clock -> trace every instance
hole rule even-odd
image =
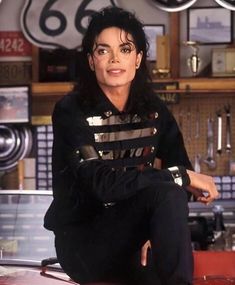
[[[227,76],[231,77],[235,76],[235,48],[214,48],[212,51],[212,75],[216,77],[217,76]]]
[[[235,0],[215,0],[218,4],[225,8],[235,11]]]
[[[160,9],[169,12],[174,12],[181,11],[188,8],[196,2],[198,0],[152,0],[152,2]]]

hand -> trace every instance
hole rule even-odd
[[[216,186],[212,177],[204,174],[193,172],[195,171],[187,170],[187,172],[189,176],[191,182],[188,190],[197,198],[197,201],[207,204],[211,203],[214,199],[218,198],[219,194],[217,190]]]
[[[147,260],[148,250],[151,249],[151,244],[149,240],[142,246],[141,251],[141,264],[142,266],[146,266],[147,264]]]

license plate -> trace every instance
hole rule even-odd
[[[30,82],[32,78],[32,63],[30,62],[0,62],[0,85],[19,84],[30,83]]]

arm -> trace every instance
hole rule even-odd
[[[165,168],[177,165],[183,165],[188,169],[192,170],[193,168],[188,156],[185,146],[182,134],[174,117],[171,113],[163,103],[161,103],[161,110],[163,118],[161,124],[161,135],[159,145],[159,149],[157,154],[157,158],[161,159],[161,164],[162,168]]]
[[[94,144],[94,137],[89,126],[86,121],[81,111],[76,107],[74,101],[70,102],[69,97],[63,105],[59,104],[56,105],[53,115],[54,141],[54,148],[60,149],[64,152],[62,156],[60,151],[56,154],[63,157],[64,163],[61,165],[57,162],[55,166],[57,168],[55,172],[59,174],[64,167],[69,167],[74,174],[74,178],[78,181],[80,190],[90,195],[96,199],[103,202],[111,202],[125,199],[133,195],[138,191],[146,187],[151,186],[158,181],[173,181],[171,173],[168,169],[158,170],[151,168],[147,168],[143,171],[139,171],[136,169],[129,171],[124,171],[123,169],[113,170],[102,160],[99,157],[94,149],[90,158],[86,156],[86,151],[84,152],[84,146],[90,146],[90,150]],[[187,181],[183,186],[188,185],[190,181]],[[171,159],[172,163],[177,159]],[[179,164],[178,162],[173,165]]]
[[[109,166],[105,165],[104,161],[97,159],[87,160],[83,160],[77,159],[74,168],[76,171],[77,178],[85,187],[85,191],[89,191],[95,198],[103,202],[111,202],[125,199],[133,195],[138,191],[147,187],[155,185],[159,181],[165,181],[174,182],[174,179],[170,170],[168,169],[158,170],[151,168],[147,168],[142,171],[139,171],[135,169],[126,172],[122,169],[118,170],[112,170]],[[181,186],[186,186],[190,181],[183,178]],[[181,171],[183,168],[185,173],[187,171],[182,167]]]
[[[104,203],[117,201],[125,199],[133,195],[138,191],[152,184],[152,177],[154,176],[156,180],[163,181],[172,181],[172,178],[168,170],[162,170],[160,171],[150,168],[140,171],[136,169],[125,171],[122,169],[113,170],[104,160],[99,159],[98,155],[93,159],[86,159],[82,150],[85,146],[94,147],[94,135],[82,112],[70,97],[56,105],[53,115],[54,144],[53,146],[54,152],[53,177],[56,184],[60,187],[60,181],[63,174],[63,169],[68,169],[73,174],[73,178],[78,186],[77,190],[86,193],[91,197]]]
[[[86,193],[91,197],[104,203],[117,201],[125,199],[135,194],[136,192],[149,186],[155,185],[157,181],[173,181],[171,174],[168,169],[162,170],[157,170],[149,167],[142,171],[135,169],[127,171],[120,169],[115,170],[108,166],[104,160],[99,159],[98,155],[94,155],[94,150],[90,158],[85,157],[84,152],[84,147],[94,148],[94,136],[82,113],[82,111],[74,107],[74,102],[69,102],[70,98],[66,98],[65,102],[57,104],[53,114],[54,148],[56,151],[55,157],[59,157],[59,159],[54,159],[54,177],[60,177],[62,171],[67,167],[73,174],[78,186],[79,191]]]
[[[186,187],[189,193],[193,194],[198,201],[207,204],[211,202],[218,197],[218,192],[212,177],[207,175],[201,174],[194,172],[190,161],[185,148],[183,138],[175,119],[165,106],[162,106],[165,117],[163,124],[163,135],[161,138],[160,146],[159,155],[162,161],[162,167],[170,167],[176,165],[182,165],[186,167],[190,180],[190,186]]]

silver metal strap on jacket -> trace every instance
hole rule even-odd
[[[98,153],[95,148],[91,145],[86,145],[79,147],[76,151],[76,155],[80,155],[81,158],[86,161],[91,160],[98,159],[100,158]]]
[[[113,202],[106,202],[108,203],[103,203],[103,206],[106,208],[108,208],[113,206],[117,203]]]

